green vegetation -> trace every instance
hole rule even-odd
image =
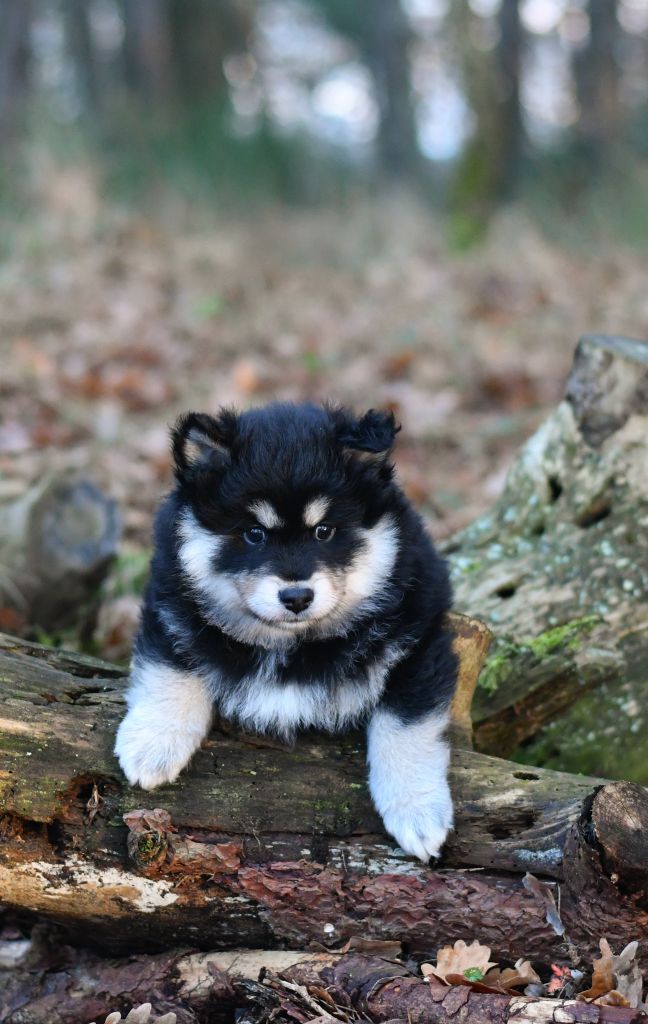
[[[479,677],[479,687],[488,693],[493,693],[509,680],[511,675],[520,671],[520,662],[522,658],[531,658],[541,661],[555,653],[566,651],[576,651],[581,648],[585,639],[601,621],[597,616],[586,616],[547,630],[538,636],[515,642],[505,639],[497,639]]]

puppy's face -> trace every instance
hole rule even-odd
[[[343,634],[361,616],[380,607],[388,597],[390,576],[398,549],[398,531],[392,508],[391,468],[385,459],[395,436],[392,416],[373,412],[358,421],[346,413],[309,407],[273,406],[238,416],[187,417],[177,426],[174,441],[179,480],[186,499],[179,528],[179,558],[205,615],[235,638],[273,648],[293,639]]]

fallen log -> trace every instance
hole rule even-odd
[[[452,570],[457,609],[485,620],[497,637],[480,679],[473,708],[476,749],[504,757],[595,686],[630,686],[644,679],[648,670],[648,365],[648,343],[619,337],[587,336],[579,341],[564,400],[523,448],[509,471],[503,494],[490,511],[444,545]]]
[[[2,504],[0,519],[0,607],[13,613],[17,625],[38,626],[47,631],[57,630],[73,624],[78,626],[95,613],[98,602],[98,587],[116,554],[121,532],[121,524],[116,502],[108,498],[90,481],[69,473],[60,473],[47,476],[18,499]]]
[[[405,856],[384,833],[366,792],[363,741],[357,734],[334,739],[304,735],[292,749],[258,737],[238,737],[215,729],[180,780],[150,795],[127,786],[112,752],[115,728],[123,712],[123,679],[118,668],[92,659],[1,636],[0,779],[0,900],[17,913],[39,915],[64,927],[74,940],[114,952],[165,949],[184,943],[203,948],[291,946],[335,948],[356,935],[407,942],[411,949],[433,951],[439,944],[478,937],[501,959],[533,958],[543,961],[559,958],[565,947],[544,896],[523,884],[526,871],[550,882],[566,934],[584,957],[596,952],[602,934],[618,947],[641,935],[648,924],[648,792],[639,786],[522,767],[468,751],[454,751],[451,779],[456,805],[456,828],[435,871]]]
[[[646,1012],[628,1007],[594,1005],[572,999],[533,998],[514,992],[507,994],[474,991],[466,986],[449,986],[421,979],[412,965],[380,955],[318,953],[233,950],[228,953],[192,954],[178,951],[154,956],[139,956],[120,961],[83,957],[80,962],[59,956],[55,968],[29,963],[0,979],[1,1024],[86,1024],[112,1011],[128,1012],[134,1006],[150,1002],[154,1015],[175,1013],[177,1024],[194,1024],[198,1021],[223,1022],[245,1019],[261,1024],[307,1020],[319,1024],[357,1020],[414,1024],[451,1024],[459,1019],[474,1024],[555,1024],[559,1021],[581,1024],[637,1024],[648,1020]]]

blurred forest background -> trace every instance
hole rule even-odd
[[[101,161],[102,188],[115,197],[150,201],[162,186],[170,185],[189,202],[219,203],[252,197],[308,204],[349,197],[384,180],[405,182],[450,213],[453,242],[466,244],[479,234],[496,204],[520,194],[540,208],[551,198],[558,214],[589,205],[588,189],[610,185],[644,185],[642,165],[648,152],[648,4],[641,0],[295,0],[1,0],[0,95],[4,195],[29,202],[45,168],[34,163],[34,145],[62,163],[91,157]],[[625,196],[625,230],[636,239],[647,226],[643,208],[630,215],[631,197]]]
[[[0,601],[0,629],[83,646],[109,658],[126,660],[148,564],[152,511],[171,480],[166,428],[180,410],[271,400],[333,397],[360,406],[392,406],[403,424],[397,456],[400,478],[438,539],[445,539],[493,503],[514,453],[561,396],[577,336],[591,330],[648,337],[648,0],[0,0],[0,502],[12,502],[53,469],[75,469],[93,478],[117,501],[124,524],[120,554],[104,586],[99,620],[91,626],[49,635]]]

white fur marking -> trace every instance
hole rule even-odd
[[[280,528],[284,525],[283,521],[271,503],[266,500],[260,500],[252,503],[248,506],[250,513],[255,516],[258,522],[264,527],[271,530]]]
[[[179,671],[163,664],[135,659],[131,673],[131,682],[127,695],[128,711],[117,732],[115,750],[124,773],[132,785],[137,784],[148,790],[175,779],[188,762],[209,730],[213,707],[212,698],[204,681],[200,676]]]
[[[368,731],[369,786],[375,805],[383,820],[385,827],[405,852],[416,856],[423,861],[439,854],[453,821],[452,800],[447,779],[449,747],[443,735],[448,722],[447,714],[430,714],[423,719],[412,723],[403,723],[394,713],[379,707],[370,721]]]
[[[213,563],[223,544],[223,538],[212,533],[201,526],[191,512],[186,512],[179,520],[179,532],[182,542],[179,551],[180,561],[193,582],[200,587],[210,590],[213,583],[214,576]]]
[[[326,497],[322,496],[318,496],[307,503],[303,511],[303,521],[307,527],[312,528],[316,526],[323,520],[327,513],[330,506],[330,500]]]
[[[345,603],[349,610],[366,601],[372,602],[380,600],[381,590],[387,582],[395,564],[398,548],[398,531],[390,516],[384,516],[374,527],[360,531],[364,544],[353,560],[350,568],[346,575],[346,588]]]
[[[211,681],[220,709],[225,717],[236,720],[245,728],[263,733],[272,733],[289,740],[298,729],[313,727],[332,732],[345,729],[376,706],[382,695],[388,671],[403,655],[402,649],[395,646],[386,650],[381,660],[374,664],[366,674],[354,679],[346,679],[337,686],[294,682],[283,684],[276,682],[278,656],[268,655],[256,673],[245,678],[234,691],[213,677]]]

